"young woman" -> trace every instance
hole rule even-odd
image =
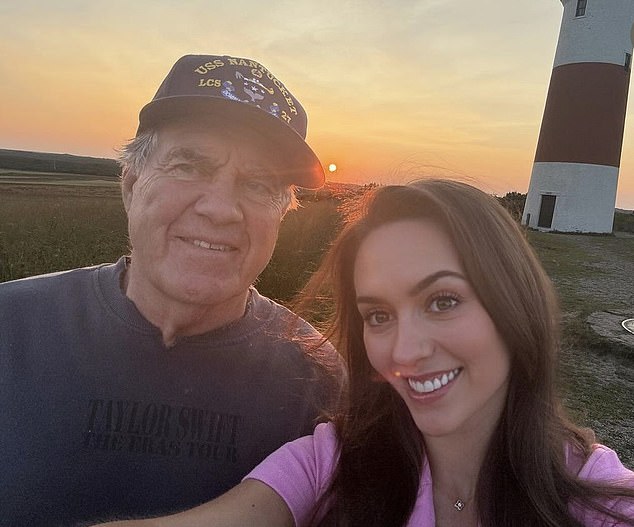
[[[429,180],[410,185],[384,187],[372,193],[353,216],[306,289],[306,299],[318,297],[324,284],[329,284],[336,304],[330,336],[348,362],[349,388],[345,405],[330,424],[318,425],[314,435],[290,443],[271,455],[236,488],[213,502],[180,514],[128,525],[184,526],[211,525],[307,525],[444,527],[449,526],[544,526],[561,527],[634,525],[634,473],[625,468],[611,449],[593,442],[592,433],[578,428],[565,419],[555,388],[559,315],[553,287],[518,226],[495,199],[470,186],[452,181]]]

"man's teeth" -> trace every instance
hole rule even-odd
[[[208,242],[200,240],[193,240],[193,244],[198,247],[200,247],[206,249],[214,250],[219,251],[228,251],[232,248],[226,245],[217,245],[211,244]]]
[[[461,370],[459,367],[447,373],[446,373],[439,377],[437,377],[423,381],[419,381],[414,379],[408,379],[409,386],[415,391],[419,393],[431,393],[441,388],[451,382],[457,377]]]

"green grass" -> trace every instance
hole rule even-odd
[[[616,212],[614,220],[614,230],[617,231],[634,233],[634,211],[626,213],[622,212]]]
[[[317,267],[325,251],[340,227],[340,217],[338,213],[339,201],[330,199],[326,200],[306,202],[299,210],[289,212],[282,222],[277,245],[272,260],[260,277],[257,283],[258,290],[270,297],[283,303],[289,302],[299,291]]]
[[[87,187],[82,190],[72,187],[47,187],[40,185],[21,186],[15,185],[0,185],[0,282],[43,273],[114,261],[127,250],[126,222],[118,187]]]
[[[634,311],[630,296],[622,291],[632,280],[631,276],[619,274],[619,262],[634,262],[634,237],[622,238],[611,236],[587,236],[530,232],[529,239],[558,290],[564,316],[562,329],[563,341],[560,363],[561,392],[567,407],[576,421],[593,429],[599,440],[618,451],[625,464],[634,468],[634,350],[597,335],[586,321],[591,313],[599,311],[630,312],[634,318]]]

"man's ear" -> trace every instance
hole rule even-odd
[[[134,190],[134,186],[138,177],[138,175],[132,169],[127,169],[122,172],[121,189],[122,187],[122,196],[124,207],[127,214],[129,210]]]

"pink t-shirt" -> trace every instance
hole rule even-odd
[[[337,443],[334,426],[330,423],[317,425],[312,436],[303,437],[285,445],[270,455],[243,479],[255,479],[263,482],[275,490],[285,501],[292,513],[297,527],[307,526],[313,515],[314,505],[328,489],[337,459]],[[605,446],[596,444],[593,452],[579,472],[579,476],[585,479],[610,481],[621,480],[634,488],[634,473],[623,466],[615,452]],[[406,527],[434,527],[435,523],[431,475],[428,464],[425,462],[416,503]],[[588,527],[614,527],[618,525],[593,512],[586,512],[575,509],[573,514]],[[609,503],[621,512],[634,518],[634,502],[620,502]]]

